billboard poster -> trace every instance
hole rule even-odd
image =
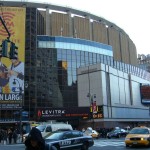
[[[145,104],[149,105],[150,103],[150,84],[141,84],[140,87],[141,99],[141,103],[143,104]]]
[[[73,118],[82,119],[91,119],[92,116],[92,118],[96,119],[100,119],[103,118],[103,106],[97,106],[97,113],[93,113],[91,117],[91,114],[90,109],[89,107],[80,107],[64,108],[37,108],[37,117],[39,120],[44,119],[50,119],[48,120],[55,119],[53,120],[58,119],[63,119],[68,118],[68,119],[70,118],[75,119]]]
[[[22,102],[23,97],[24,93],[24,72],[25,52],[25,19],[26,9],[21,7],[1,7],[0,14],[0,15],[4,22],[10,34],[9,41],[7,47],[7,57],[0,57],[0,107],[1,109],[8,108],[19,108]],[[1,20],[0,25],[0,46],[4,40],[8,39],[8,33],[5,28]],[[17,48],[17,53],[15,58],[11,58],[10,55],[10,51],[11,43],[14,43]]]

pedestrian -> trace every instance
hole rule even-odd
[[[26,146],[25,150],[58,150],[54,147],[50,147],[49,144],[46,144],[44,139],[43,138],[41,133],[37,128],[33,127],[30,132],[25,142],[25,146]]]
[[[8,136],[9,144],[13,143],[12,142],[12,136],[13,134],[11,129],[8,129]]]
[[[13,135],[12,135],[15,145],[17,142],[17,136],[18,138],[17,134],[17,130],[16,129],[13,131]]]
[[[6,145],[7,143],[7,131],[5,130],[1,131],[4,132],[2,134],[3,144]]]
[[[2,140],[2,129],[0,129],[0,144]]]

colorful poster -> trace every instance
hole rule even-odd
[[[7,47],[7,57],[0,57],[0,108],[11,108],[18,107],[18,103],[22,102],[23,97],[24,93],[24,73],[25,53],[25,19],[26,9],[21,7],[22,8],[16,7],[1,7],[0,11],[0,15],[4,23],[4,25],[1,20],[0,23],[0,46],[4,40],[9,39],[9,41]],[[17,51],[16,58],[11,58],[10,55],[10,51],[11,43],[14,43],[17,48]],[[4,26],[5,23],[6,29]],[[10,33],[10,38],[9,36]]]

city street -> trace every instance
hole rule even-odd
[[[150,148],[142,147],[136,148],[138,147],[132,148],[126,148],[124,144],[124,139],[97,139],[99,140],[94,140],[94,146],[88,149],[91,150],[101,150],[99,149],[106,150],[110,150],[114,149],[123,150],[127,149],[135,150],[139,149],[137,150],[145,150]],[[18,144],[6,145],[2,145],[1,143],[0,148],[2,150],[25,150],[25,148],[24,144]]]

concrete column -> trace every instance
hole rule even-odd
[[[73,37],[73,28],[72,21],[71,12],[69,10],[67,13],[69,16],[69,36],[72,37]]]
[[[93,39],[92,34],[92,24],[90,20],[91,19],[90,16],[85,16],[85,18],[89,19],[89,32],[90,34],[89,37],[91,41]]]
[[[50,21],[50,17],[49,8],[46,8],[46,19],[45,17],[46,25],[46,35],[51,35],[51,31],[50,28],[51,30]]]

